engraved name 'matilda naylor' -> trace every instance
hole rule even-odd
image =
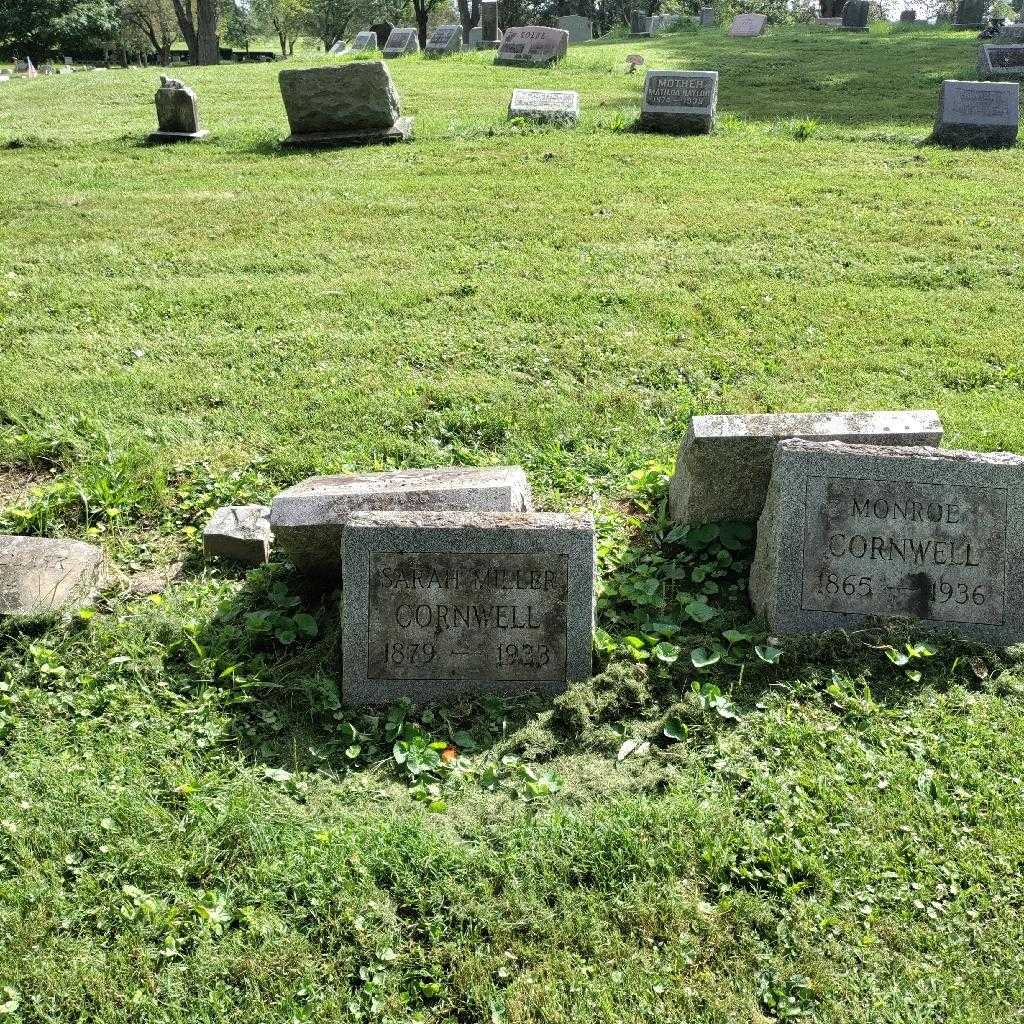
[[[426,679],[467,678],[546,681],[563,679],[566,671],[566,642],[567,558],[562,555],[545,554],[379,553],[370,556],[369,678],[384,679]]]
[[[802,608],[865,614],[904,614],[926,619],[975,623],[1002,624],[1004,616],[1006,526],[1006,490],[997,488],[865,480],[812,478],[808,482],[808,502],[805,532]]]

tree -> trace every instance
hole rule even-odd
[[[118,26],[117,12],[111,0],[1,0],[0,5],[0,49],[28,57],[37,63],[60,50],[87,49],[114,35]]]
[[[302,30],[304,23],[308,20],[309,10],[306,0],[253,0],[252,9],[259,22],[277,35],[282,56],[289,56],[293,52],[295,43]]]
[[[442,0],[412,0],[415,19],[417,23],[420,47],[425,49],[428,33],[428,24],[430,15]]]
[[[140,38],[157,52],[159,63],[166,66],[170,61],[170,48],[179,35],[179,26],[171,0],[120,0],[119,14],[121,22],[127,34],[132,31],[136,38]]]
[[[240,47],[248,51],[251,41],[259,35],[259,25],[257,17],[253,10],[252,5],[244,0],[228,0],[224,16],[224,37],[226,42],[234,48]]]
[[[213,65],[219,63],[219,44],[217,29],[220,11],[219,0],[172,0],[173,6],[180,29],[190,53],[191,62],[195,65]]]
[[[480,23],[480,0],[457,0],[457,8],[463,33],[463,42],[468,44],[470,31]]]
[[[303,19],[303,33],[318,39],[323,43],[325,51],[345,36],[347,30],[354,18],[367,13],[366,4],[361,0],[306,0],[306,13]]]

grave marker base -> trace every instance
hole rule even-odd
[[[327,148],[410,141],[413,135],[413,118],[399,118],[392,127],[385,128],[367,129],[345,132],[318,133],[301,135],[292,134],[281,142],[282,147],[299,149],[304,148]]]
[[[147,138],[148,144],[168,144],[182,142],[188,142],[201,141],[205,139],[209,136],[209,130],[204,130],[194,133],[186,133],[164,132],[158,131],[150,134]]]

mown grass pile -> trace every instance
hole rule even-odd
[[[120,573],[98,603],[71,622],[0,624],[0,1015],[25,1021],[583,1021],[646,1020],[987,1021],[1021,1007],[1022,677],[1018,660],[902,627],[796,642],[767,637],[751,619],[744,592],[752,534],[740,524],[680,531],[663,517],[666,470],[691,412],[928,406],[941,411],[951,445],[1024,451],[1018,328],[1007,311],[1020,286],[1021,152],[951,152],[924,145],[942,78],[972,76],[974,41],[942,30],[875,28],[866,38],[789,28],[757,40],[730,40],[720,31],[586,45],[550,73],[491,67],[485,54],[389,65],[418,134],[410,146],[287,156],[275,66],[185,69],[214,138],[206,145],[147,150],[155,73],[114,70],[8,83],[0,97],[2,207],[0,529],[91,538],[104,545]],[[201,561],[196,532],[218,503],[263,499],[307,473],[453,463],[525,465],[543,507],[593,509],[599,522],[598,676],[554,701],[489,699],[419,711],[354,712],[339,701],[337,595],[314,596],[284,563],[247,574]],[[631,133],[642,77],[625,74],[625,54],[638,51],[650,65],[720,69],[722,127],[710,138],[678,139]],[[579,89],[584,117],[579,131],[529,130],[503,120],[513,85]]]

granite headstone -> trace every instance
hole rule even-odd
[[[741,38],[759,36],[764,30],[768,21],[767,16],[760,14],[745,13],[736,15],[733,19],[729,31],[729,36]]]
[[[442,56],[460,52],[462,48],[462,26],[458,24],[441,25],[433,32],[427,42],[425,54],[430,57]]]
[[[555,26],[568,32],[568,40],[570,44],[588,42],[593,40],[594,36],[593,22],[588,18],[577,15],[566,15],[558,18]]]
[[[847,0],[843,8],[841,29],[845,31],[853,31],[864,32],[868,31],[871,8],[870,0]]]
[[[395,28],[389,37],[383,49],[383,56],[388,59],[419,52],[420,47],[417,28]]]
[[[933,138],[938,142],[946,145],[989,147],[1014,145],[1018,134],[1020,86],[1018,82],[978,82],[947,80],[941,84],[939,107]]]
[[[979,79],[991,81],[1024,81],[1024,45],[983,44],[979,49],[978,74]]]
[[[196,94],[178,80],[161,75],[161,86],[154,95],[159,129],[148,137],[151,143],[172,143],[205,139],[209,133],[202,128],[199,116]]]
[[[494,60],[495,65],[535,67],[547,67],[566,56],[568,44],[568,33],[560,29],[532,25],[522,27],[510,28],[506,31]]]
[[[646,72],[639,127],[649,130],[679,134],[709,133],[714,125],[717,105],[718,73],[714,71],[702,71],[651,69]]]

